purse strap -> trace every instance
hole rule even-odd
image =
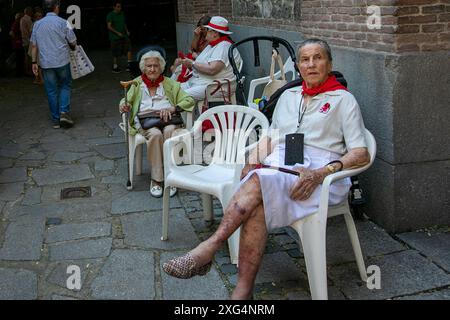
[[[284,64],[283,66],[281,55],[274,49],[273,48],[272,60],[271,64],[270,77],[271,81],[275,80],[275,75],[274,77],[275,71],[275,65],[277,62],[280,69],[281,75],[282,80],[286,80],[284,69]]]
[[[227,84],[228,91],[226,95],[225,91],[222,86],[222,82],[218,81],[220,80],[215,80],[212,82],[217,84],[217,87],[211,92],[211,96],[215,94],[220,90],[221,93],[223,98],[224,104],[232,104],[231,99],[231,81],[228,79],[223,79]],[[202,113],[206,111],[208,109],[209,105],[208,98],[207,89],[205,89],[205,97],[202,110]]]

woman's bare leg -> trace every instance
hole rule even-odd
[[[255,278],[260,267],[264,253],[268,233],[267,231],[263,206],[261,203],[253,212],[247,220],[243,223],[241,230],[239,252],[239,260],[238,281],[231,297],[232,300],[244,300],[249,299],[252,295]]]
[[[262,205],[262,197],[259,178],[257,174],[253,174],[241,187],[238,192],[234,195],[224,213],[224,216],[216,232],[209,238],[200,244],[190,252],[194,258],[198,266],[205,265],[213,259],[214,255],[233,233],[236,230],[254,214],[255,209]]]

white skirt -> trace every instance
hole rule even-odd
[[[208,82],[204,82],[198,81],[197,82],[191,81],[192,78],[188,81],[180,84],[183,91],[193,98],[194,100],[199,101],[204,99],[205,97],[205,91],[209,83]]]
[[[302,201],[294,201],[289,196],[289,192],[298,178],[297,176],[271,169],[258,169],[250,172],[239,184],[237,189],[250,178],[255,172],[258,176],[260,181],[267,229],[269,232],[277,228],[288,226],[296,221],[314,213],[318,211],[319,201],[321,190],[321,184],[316,188],[308,200]],[[285,147],[284,143],[276,146],[273,152],[264,160],[264,164],[278,167],[282,167],[290,169],[301,167],[312,169],[317,169],[323,167],[331,161],[339,159],[340,155],[332,152],[308,146],[304,146],[304,164],[298,164],[294,166],[284,166]],[[330,187],[329,205],[336,205],[341,203],[346,200],[351,184],[350,178],[346,178],[333,183]]]

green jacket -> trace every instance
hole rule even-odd
[[[179,83],[169,78],[164,77],[163,86],[165,94],[171,105],[179,107],[185,111],[192,112],[193,108],[194,110],[195,103],[194,99],[185,93],[181,88]],[[127,94],[128,104],[132,105],[130,116],[130,128],[129,133],[134,136],[137,132],[134,121],[135,117],[138,113],[142,98],[142,94],[141,85],[143,81],[141,77],[139,77],[133,80],[137,82],[137,85],[131,85],[131,86]],[[122,99],[120,103],[121,105],[125,103],[125,99]]]

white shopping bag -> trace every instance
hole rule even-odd
[[[73,79],[77,79],[86,75],[94,71],[94,67],[83,49],[81,45],[77,45],[75,50],[70,50],[70,62],[71,74]]]

